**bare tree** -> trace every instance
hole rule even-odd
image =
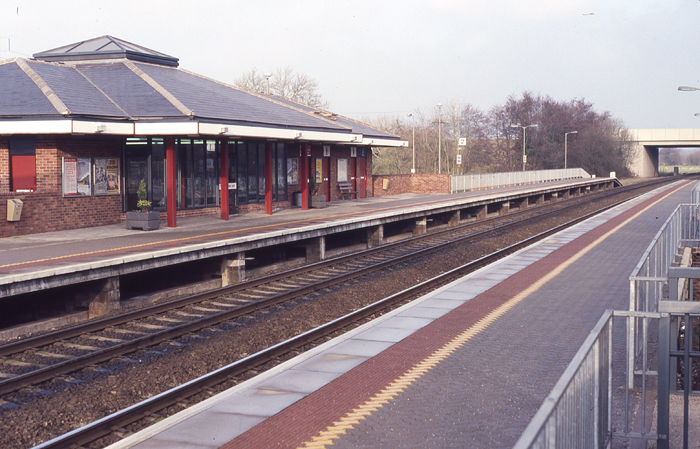
[[[269,84],[269,94],[279,96],[302,104],[321,109],[328,109],[328,102],[324,100],[319,91],[319,86],[317,81],[309,75],[302,73],[295,73],[293,69],[289,66],[284,68],[279,68],[268,78],[254,68],[244,74],[234,81],[234,85],[241,89],[259,93],[267,93]]]

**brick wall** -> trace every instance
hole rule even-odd
[[[445,174],[416,174],[412,175],[378,175],[372,176],[372,183],[374,196],[396,195],[406,193],[445,194],[449,194],[449,175]],[[387,188],[383,188],[386,184]]]
[[[3,179],[0,183],[0,237],[4,237],[104,225],[116,223],[123,219],[121,195],[78,197],[62,197],[62,157],[121,157],[122,144],[121,139],[107,138],[88,138],[79,140],[68,137],[38,137],[36,142],[36,173],[37,183],[35,192],[11,192],[9,182],[9,161],[8,140],[0,141],[0,175]],[[6,222],[7,199],[19,199],[23,202],[20,222]]]

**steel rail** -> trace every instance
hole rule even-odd
[[[49,449],[81,446],[103,437],[119,429],[221,383],[321,339],[395,305],[421,295],[449,282],[454,278],[463,276],[558,232],[627,201],[617,202],[514,244],[449,271],[320,326],[200,377],[94,422],[60,436],[35,447],[34,449]]]
[[[545,216],[559,213],[571,207],[579,207],[581,203],[577,203],[513,223],[508,223],[497,227],[463,236],[446,242],[363,267],[313,283],[245,305],[236,307],[122,343],[0,381],[0,394],[5,394],[30,385],[35,384],[99,363],[214,325],[284,302],[292,298],[297,297],[371,273],[441,249],[446,246],[472,239],[529,221],[538,220]],[[86,325],[33,338],[31,348],[41,346],[35,342],[40,341],[46,344],[124,323],[223,295],[265,284],[281,279],[291,277],[288,272],[255,279],[245,283],[183,298],[130,313],[126,317],[120,316],[91,322]],[[445,230],[401,241],[364,251],[316,263],[293,271],[295,276],[321,268],[365,256],[380,250],[386,252],[395,247],[405,246],[413,242],[437,237],[441,234],[458,231],[458,226]],[[600,197],[587,199],[589,201],[600,200]],[[485,220],[481,220],[476,224],[483,224]]]

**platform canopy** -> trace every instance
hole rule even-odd
[[[16,58],[0,62],[0,135],[25,134],[105,134],[131,136],[170,135],[197,135],[288,140],[357,145],[406,147],[408,143],[395,136],[330,112],[309,107],[278,97],[245,91],[215,80],[181,69],[177,58],[110,36],[103,36],[34,54],[32,59]]]

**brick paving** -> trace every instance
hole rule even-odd
[[[603,312],[608,308],[626,309],[628,305],[628,277],[656,232],[678,204],[687,201],[690,187],[674,193],[612,235],[535,292],[523,300],[394,398],[334,440],[333,448],[376,447],[407,448],[416,447],[511,447],[515,442]],[[566,260],[572,255],[652,202],[656,197],[636,206],[583,235],[427,326],[225,445],[227,449],[243,447],[297,447],[381,389],[456,335]],[[616,343],[615,358],[622,360],[624,348]]]

